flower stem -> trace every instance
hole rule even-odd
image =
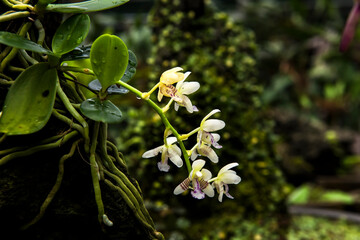
[[[174,100],[175,99],[171,98],[166,106],[162,108],[163,113],[167,112],[169,110],[170,106]]]
[[[142,93],[142,98],[145,99],[149,99],[150,95],[159,87],[160,83],[159,81],[150,91],[146,93]]]
[[[182,134],[181,137],[182,140],[186,140],[192,135],[196,133],[200,130],[200,127],[197,128],[186,134]]]
[[[188,155],[191,156],[194,150],[198,147],[199,143],[196,143],[192,149],[188,151]]]
[[[187,168],[188,172],[190,173],[192,169],[188,154],[186,149],[183,143],[180,135],[176,130],[170,123],[166,116],[160,107],[154,102],[150,99],[148,98],[144,98],[143,93],[137,89],[130,85],[122,81],[119,81],[118,84],[126,88],[130,91],[137,95],[137,96],[141,98],[148,104],[157,112],[166,128],[170,129],[175,137],[176,137],[182,151]]]

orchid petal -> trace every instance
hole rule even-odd
[[[186,79],[191,73],[192,72],[188,71],[184,73],[184,77],[182,81],[185,81]]]
[[[186,190],[182,189],[182,188],[179,184],[174,190],[173,194],[174,193],[176,195],[178,195],[184,192]]]
[[[184,80],[180,81],[176,84],[176,89],[179,90],[182,86],[184,84]]]
[[[219,109],[215,109],[213,110],[202,119],[201,124],[202,126],[204,122],[210,117],[216,113],[220,112],[220,110]]]
[[[231,193],[225,192],[225,194],[228,198],[233,199],[235,198],[229,194]]]
[[[179,167],[179,168],[183,166],[183,162],[180,156],[178,155],[177,154],[174,150],[170,148],[169,150],[168,148],[169,157],[172,162],[178,167]]]
[[[175,151],[177,155],[181,156],[182,154],[182,152],[180,148],[176,145],[172,145],[173,150]]]
[[[192,104],[190,100],[187,96],[183,95],[182,98],[183,104],[189,113],[193,113],[193,108]]]
[[[158,147],[157,147],[153,149],[149,150],[144,153],[143,152],[142,158],[149,158],[153,157],[157,155],[161,152],[162,152],[164,146],[160,146]]]
[[[165,147],[164,147],[162,152],[161,155],[161,162],[166,163],[168,162],[169,155],[168,153],[168,149]]]
[[[172,145],[173,143],[177,142],[177,138],[175,137],[168,137],[167,139],[167,143],[168,145]]]
[[[201,140],[207,144],[211,144],[213,146],[217,149],[219,149],[223,147],[216,142],[220,139],[220,135],[218,134],[213,134],[205,131],[201,131],[202,135],[201,136],[202,139]]]
[[[219,202],[222,202],[224,190],[223,191],[223,186],[219,186],[218,191],[219,194],[218,199]]]
[[[179,91],[183,94],[187,94],[185,95],[191,94],[195,92],[200,88],[200,84],[197,82],[185,82],[180,86]]]
[[[180,81],[184,79],[184,73],[178,72],[180,71],[184,70],[183,69],[179,67],[174,67],[176,68],[173,68],[164,72],[163,73],[160,78],[160,82],[164,83],[165,84],[172,84]]]
[[[210,184],[205,188],[204,187],[203,192],[209,197],[214,197],[215,193],[213,188]]]
[[[179,108],[179,104],[175,102],[174,105],[175,112],[176,110],[177,112]]]
[[[194,198],[199,199],[204,199],[205,197],[204,191],[203,193],[201,190],[200,185],[198,181],[197,180],[193,180],[193,188],[194,188],[191,192],[191,194]]]
[[[240,183],[241,179],[241,177],[235,174],[230,172],[225,172],[227,173],[223,173],[219,179],[220,180],[224,183],[227,184],[236,184]]]
[[[160,93],[167,97],[171,97],[175,99],[173,100],[178,100],[178,101],[182,99],[176,94],[177,92],[177,90],[173,85],[169,84],[161,84],[160,83],[159,88]]]
[[[225,189],[225,194],[228,198],[233,199],[235,198],[231,196],[228,191],[229,191],[229,188],[227,184],[224,185]]]
[[[225,127],[225,122],[221,120],[215,119],[209,119],[204,122],[202,126],[202,129],[208,132],[211,132],[219,130]]]
[[[207,195],[205,196],[211,197],[215,196],[215,192],[213,187],[209,184],[210,185],[205,186],[207,187],[203,189],[203,192]]]
[[[167,172],[169,171],[170,167],[166,161],[166,163],[160,162],[158,162],[158,168],[160,171]]]
[[[239,164],[235,162],[233,163],[228,164],[221,168],[218,174],[218,176],[219,176],[230,169],[239,165]]]
[[[174,190],[174,194],[177,195],[182,193],[188,189],[190,184],[190,180],[191,179],[187,178],[177,186]]]
[[[159,88],[157,98],[160,103],[162,99],[163,98],[163,94],[162,94],[160,89]]]
[[[168,70],[167,69],[164,73],[163,71],[163,74],[172,73],[180,71],[183,71],[183,68],[179,67],[176,67],[172,68]]]
[[[206,145],[202,146],[202,147],[198,149],[198,152],[203,156],[205,156],[209,158],[213,163],[217,163],[218,161],[218,157],[215,151],[210,147]]]
[[[200,171],[202,169],[206,162],[205,161],[205,160],[200,159],[195,161],[194,161],[192,165],[193,172],[194,171]]]
[[[220,139],[221,138],[219,134],[215,133],[212,133],[212,135],[214,139],[215,142],[218,142]]]
[[[199,155],[196,150],[196,148],[192,153],[190,158],[191,158],[192,161],[194,161]]]
[[[202,169],[201,172],[203,176],[203,180],[206,181],[210,180],[212,176],[212,173],[207,169]]]

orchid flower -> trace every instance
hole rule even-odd
[[[175,102],[174,106],[176,111],[178,111],[179,106],[182,106],[186,108],[188,112],[193,113],[191,112],[198,111],[198,109],[194,106],[193,106],[190,100],[186,95],[188,95],[195,92],[196,91],[200,88],[200,84],[197,82],[184,82],[184,80],[181,81],[176,84],[176,88],[177,92],[173,98]],[[185,75],[185,79],[191,73],[186,71]]]
[[[175,97],[177,90],[172,84],[179,82],[184,80],[189,76],[190,72],[182,73],[183,72],[179,72],[183,70],[181,67],[176,67],[171,69],[164,72],[163,73],[160,78],[159,88],[158,95],[157,97],[159,102],[161,102],[163,96],[171,97]]]
[[[238,184],[241,180],[241,178],[237,175],[235,171],[231,170],[230,169],[239,165],[238,163],[230,163],[220,169],[217,176],[213,179],[210,180],[215,182],[211,185],[215,186],[216,189],[219,195],[218,198],[219,202],[222,202],[223,194],[225,194],[228,198],[233,199],[233,198],[228,192],[229,189],[228,184]]]
[[[217,149],[222,148],[222,146],[218,144],[220,138],[220,134],[210,133],[216,131],[217,131],[225,127],[225,122],[221,120],[215,119],[207,119],[214,114],[220,112],[219,108],[211,111],[208,115],[204,117],[200,125],[199,131],[198,131],[196,148],[194,150],[191,155],[191,159],[194,160],[199,155],[205,156],[209,158],[212,162],[217,163],[218,161],[218,157],[215,151],[210,147],[212,146]]]
[[[205,160],[198,160],[194,161],[192,165],[192,170],[187,178],[175,188],[174,193],[176,195],[183,193],[185,191],[190,188],[192,189],[191,194],[194,198],[198,199],[202,199],[205,198],[205,194],[209,197],[213,197],[215,193],[213,188],[208,182],[212,175],[210,171],[206,169],[202,169],[205,164]],[[192,187],[190,187],[190,182],[192,185]]]
[[[168,159],[169,159],[179,168],[183,166],[183,162],[181,158],[181,150],[178,146],[174,144],[177,140],[176,137],[168,137],[165,144],[163,145],[147,151],[141,156],[144,158],[150,158],[155,156],[161,153],[161,160],[162,161],[158,162],[158,167],[160,171],[168,172],[170,168],[168,164]]]
[[[359,0],[355,0],[354,4],[349,15],[345,26],[343,32],[340,45],[340,51],[344,52],[347,49],[351,42],[355,34],[356,29],[356,25],[358,24],[360,16],[360,2]]]

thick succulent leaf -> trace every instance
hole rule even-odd
[[[44,54],[54,55],[54,53],[44,48],[40,45],[36,43],[18,35],[13,33],[2,31],[0,31],[0,43],[6,45],[16,48],[28,50],[30,51],[39,53]]]
[[[137,63],[137,59],[135,54],[130,50],[128,50],[129,56],[128,64],[124,74],[121,79],[121,81],[126,82],[127,82],[132,79],[136,72]]]
[[[121,86],[115,85],[116,84],[112,85],[107,89],[108,94],[125,94],[129,92],[129,90]]]
[[[128,64],[129,55],[128,50],[124,42],[118,37],[114,35],[104,34],[95,40],[92,46],[90,53],[90,59],[92,66],[94,72],[98,78],[103,88],[103,91],[112,85],[118,82],[124,74]]]
[[[69,61],[65,61],[61,64],[66,65],[72,67],[87,68],[91,69],[91,65],[89,57],[85,59],[81,59]],[[90,75],[77,72],[72,72],[72,75],[76,77],[77,81],[86,86],[92,81],[97,78],[93,75]],[[92,98],[96,96],[97,95],[88,89],[80,85],[80,89],[83,93],[87,99]],[[72,81],[67,81],[69,84],[75,88],[75,83]],[[63,73],[70,78],[72,76],[68,76],[67,73]]]
[[[117,7],[129,1],[130,0],[87,0],[89,1],[84,1],[76,3],[55,4],[51,4],[47,5],[46,10],[47,11],[66,13],[76,13],[91,12],[100,11],[108,9]]]
[[[110,94],[125,94],[129,92],[129,90],[121,86],[118,86],[114,84],[115,85],[111,85],[107,90],[107,93]],[[95,91],[100,91],[102,88],[100,81],[98,79],[91,81],[88,86],[90,87],[89,88]]]
[[[59,27],[55,33],[52,42],[52,49],[55,54],[60,55],[70,52],[83,42],[89,31],[90,25],[90,17],[86,14],[77,14],[79,15],[74,15],[65,20]]]
[[[39,0],[37,4],[44,5],[46,5],[54,2],[57,0]]]
[[[71,51],[63,55],[62,54],[61,61],[66,61],[77,60],[90,58],[90,53],[91,45],[87,45],[89,46],[83,46],[77,47]]]
[[[89,88],[95,91],[100,91],[102,88],[100,81],[98,79],[94,79],[96,80],[91,81],[88,85]]]
[[[21,73],[10,88],[5,100],[3,109],[3,113],[0,119],[0,131],[9,135],[20,135],[33,133],[43,128],[49,119],[51,114],[55,99],[56,86],[57,80],[57,73],[55,68],[50,68],[49,63],[40,63],[30,67]]]
[[[122,114],[119,108],[117,107],[110,101],[109,100],[101,101],[97,98],[91,98],[93,99],[88,99],[83,102],[80,107],[81,112],[87,117],[95,121],[100,121],[106,123],[119,123],[121,120]]]

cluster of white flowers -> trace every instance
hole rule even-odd
[[[197,199],[202,199],[206,196],[213,198],[215,194],[214,187],[219,194],[218,199],[221,203],[224,194],[229,198],[233,198],[228,191],[229,189],[228,184],[238,184],[241,180],[234,170],[229,169],[238,166],[238,163],[231,163],[221,168],[216,177],[212,178],[211,172],[204,168],[206,161],[201,159],[196,159],[200,156],[207,157],[212,163],[218,163],[219,159],[216,153],[212,147],[218,149],[223,147],[217,143],[220,139],[220,135],[214,132],[225,128],[225,122],[218,119],[208,119],[213,115],[221,111],[216,108],[203,118],[198,128],[194,129],[191,133],[182,135],[183,137],[182,141],[186,140],[191,134],[197,133],[197,141],[191,150],[187,150],[187,154],[191,156],[192,163],[192,167],[188,177],[175,188],[174,193],[176,196],[191,188],[191,195]],[[167,111],[172,102],[175,102],[174,107],[177,112],[180,106],[185,107],[189,114],[199,110],[191,103],[188,95],[197,91],[200,87],[199,82],[185,82],[186,78],[190,75],[190,72],[182,73],[183,68],[176,67],[166,71],[162,74],[158,85],[159,89],[157,98],[159,102],[162,100],[163,96],[170,97],[171,99],[163,111]],[[170,167],[168,163],[169,158],[178,168],[183,167],[182,153],[181,149],[176,145],[177,139],[175,136],[169,137],[167,132],[164,139],[164,145],[155,148],[145,152],[142,156],[144,158],[151,158],[161,153],[161,160],[158,164],[159,171],[169,172]],[[176,87],[172,85],[176,83]]]

